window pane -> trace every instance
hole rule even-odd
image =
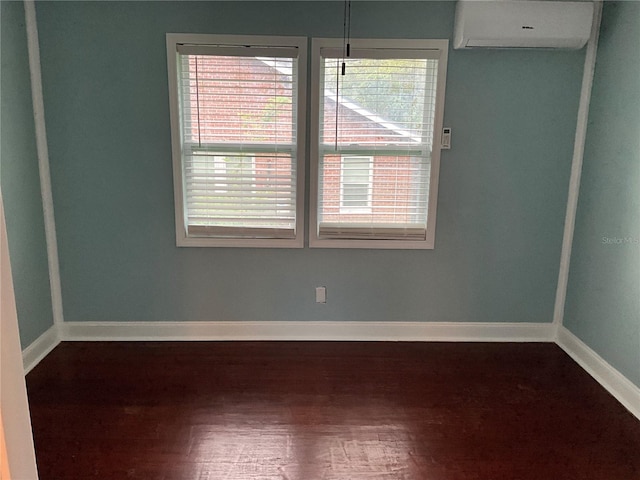
[[[321,59],[319,168],[318,177],[318,238],[373,239],[377,238],[418,240],[426,238],[431,158],[439,61],[436,57],[428,58],[422,53],[413,54],[410,49],[398,50],[397,58],[389,47],[379,52],[365,46],[349,58],[335,58],[340,52],[334,48],[320,49],[320,54],[329,55]],[[345,64],[345,75],[341,74],[343,60]]]
[[[343,59],[325,58],[324,63],[324,116],[322,140],[326,144],[335,144],[337,121],[338,144],[365,144],[370,145],[431,143],[432,134],[428,133],[425,139],[424,134],[432,131],[435,111],[435,95],[437,76],[437,60],[427,59],[368,59],[346,58],[345,76],[339,74],[338,68]],[[336,102],[339,106],[336,113]]]
[[[428,186],[430,166],[419,157],[379,155],[371,156],[371,168],[365,182],[347,179],[351,173],[346,168],[341,172],[343,160],[340,155],[328,154],[323,157],[321,168],[323,174],[320,179],[320,189],[322,201],[318,214],[320,223],[346,223],[393,224],[404,225],[408,223],[415,224],[425,224],[427,212]],[[369,207],[366,212],[346,209],[344,207]],[[362,172],[356,173],[361,179]]]
[[[248,56],[188,52],[179,55],[178,90],[182,131],[182,167],[184,191],[185,219],[188,235],[205,236],[264,238],[295,238],[296,220],[296,118],[295,111],[297,80],[297,60],[293,58]]]
[[[343,157],[343,169],[342,174],[344,183],[369,183],[370,169],[370,157]]]
[[[291,156],[286,154],[246,153],[235,153],[229,154],[211,152],[207,153],[196,153],[186,158],[185,175],[188,186],[187,193],[188,224],[200,226],[247,226],[267,228],[276,227],[295,228],[295,193],[290,181],[293,169]]]
[[[369,184],[367,183],[362,184],[352,183],[343,183],[343,195],[342,206],[347,207],[367,207],[369,204]]]
[[[195,55],[183,55],[182,60],[182,83],[185,88],[183,101],[185,138],[190,142],[199,144],[216,143],[294,143],[293,87],[293,59],[258,57],[246,57]]]
[[[371,211],[372,189],[372,176],[373,158],[368,156],[343,156],[341,168],[341,213],[367,213]]]

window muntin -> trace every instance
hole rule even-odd
[[[328,247],[400,248],[433,248],[433,237],[439,156],[439,141],[434,146],[434,133],[441,129],[447,41],[385,41],[359,40],[351,47],[351,57],[344,59],[342,50],[334,40],[320,39],[313,43],[313,71],[314,87],[318,99],[312,119],[316,122],[313,131],[316,136],[312,150],[315,157],[312,185],[312,205],[311,246]],[[336,156],[366,156],[372,158],[371,209],[367,215],[354,216],[349,212],[334,208],[335,174],[332,169]],[[344,77],[340,73],[343,60],[346,67]]]
[[[243,38],[193,35],[168,35],[169,58],[175,59],[174,95],[172,121],[179,123],[178,135],[174,124],[174,174],[180,178],[176,180],[176,202],[177,236],[179,245],[302,247],[302,231],[303,165],[304,101],[299,105],[300,91],[304,92],[305,39],[262,37]]]

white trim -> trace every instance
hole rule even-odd
[[[48,264],[52,306],[52,313],[54,324],[58,325],[64,322],[59,265],[57,241],[51,183],[43,96],[38,33],[34,0],[25,0],[24,3],[27,40],[35,132],[41,191]]]
[[[597,48],[602,12],[602,2],[596,0],[591,34],[587,47],[585,58],[581,91],[577,121],[566,211],[562,246],[556,296],[553,317],[553,324],[557,334],[560,327],[563,323],[564,312],[566,297],[577,207],[579,194],[585,142],[587,129],[592,86],[595,68]]]
[[[58,345],[61,341],[58,334],[58,325],[53,325],[39,337],[27,347],[22,352],[23,363],[25,374],[26,375]]]
[[[551,342],[552,327],[550,323],[529,323],[415,322],[291,321],[246,321],[190,322],[65,322],[62,331],[62,339],[72,341],[112,341],[127,340],[150,341],[166,340],[215,341],[250,340],[315,341],[443,341],[496,342]]]
[[[607,362],[581,340],[562,325],[558,331],[557,344],[575,361],[626,408],[636,417],[640,420],[640,388],[633,383]]]

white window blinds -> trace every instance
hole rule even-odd
[[[298,66],[298,48],[288,47],[176,44],[177,94],[179,108],[184,225],[188,237],[292,239],[296,237],[297,214]]]
[[[319,47],[319,111],[316,230],[317,239],[373,240],[407,240],[424,241],[427,236],[434,131],[436,122],[436,102],[438,98],[440,49],[370,48],[351,48],[350,57],[344,58],[343,48]],[[341,74],[343,60],[345,64],[345,75]],[[345,168],[345,159],[350,159]]]

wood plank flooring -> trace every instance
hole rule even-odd
[[[27,376],[37,459],[41,480],[126,479],[173,480],[470,480],[640,480],[640,423],[554,344],[265,342],[139,342],[85,343],[62,343]]]

